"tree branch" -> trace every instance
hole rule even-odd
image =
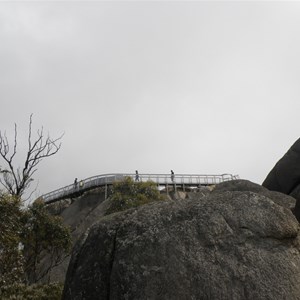
[[[37,166],[42,160],[55,154],[60,150],[62,135],[55,139],[51,139],[49,134],[45,140],[44,135],[44,130],[42,126],[40,130],[37,130],[37,137],[34,141],[32,135],[33,114],[31,114],[29,119],[28,138],[27,140],[28,144],[28,148],[22,172],[20,168],[14,169],[14,161],[17,151],[17,123],[14,127],[14,141],[11,156],[10,153],[10,148],[8,139],[5,132],[4,135],[0,130],[0,155],[6,163],[8,169],[4,174],[1,170],[2,178],[0,182],[11,195],[22,196],[26,189],[28,189],[32,180],[32,176],[37,170]]]

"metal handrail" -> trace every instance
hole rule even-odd
[[[127,177],[131,177],[134,181],[136,178],[136,174],[128,173],[115,173],[111,174],[105,174],[93,176],[80,181],[75,185],[74,183],[53,191],[43,195],[42,198],[46,203],[52,202],[56,199],[61,199],[69,195],[89,189],[113,184],[114,182],[119,181]],[[173,180],[172,179],[170,174],[138,174],[139,181],[152,181],[159,185],[179,184],[182,185],[212,185],[231,180],[238,179],[237,175],[228,174],[214,175],[183,174],[175,174]]]

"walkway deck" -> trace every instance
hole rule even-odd
[[[115,174],[106,174],[94,176],[80,181],[76,185],[72,184],[43,195],[42,198],[46,204],[49,204],[63,199],[70,198],[77,196],[85,191],[95,188],[100,187],[107,187],[111,185],[116,181],[120,181],[127,177],[131,177],[134,181],[136,178],[136,174],[117,173]],[[172,180],[170,174],[139,174],[139,181],[151,181],[155,182],[159,186],[166,186],[171,185],[187,187],[196,186],[205,186],[214,185],[222,182],[231,180],[238,179],[238,177],[230,174],[214,175],[176,174]]]

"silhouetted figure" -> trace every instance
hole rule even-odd
[[[171,181],[174,182],[175,175],[173,170],[171,170]]]
[[[75,178],[74,183],[74,188],[76,189],[78,184],[78,180],[79,179]]]
[[[139,174],[137,170],[135,172],[135,181],[139,181]]]

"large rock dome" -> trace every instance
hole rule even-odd
[[[280,197],[279,193],[264,194],[261,190],[245,181],[238,181],[221,185],[216,190],[209,194],[180,201],[170,201],[149,204],[138,208],[104,217],[87,231],[74,248],[66,279],[63,300],[90,299],[179,299],[208,299],[212,300],[231,299],[300,299],[300,279],[299,224],[288,206],[274,200]]]

